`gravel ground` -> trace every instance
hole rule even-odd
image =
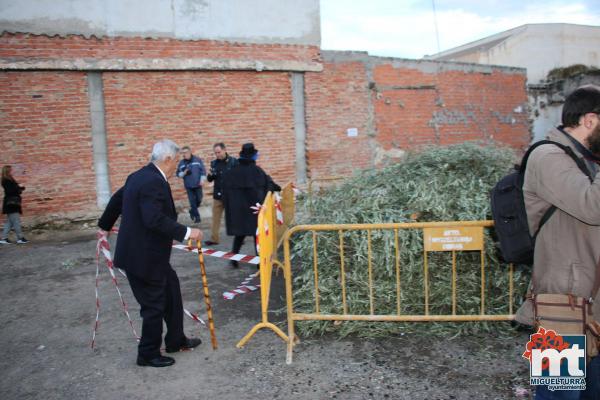
[[[240,351],[234,345],[260,318],[259,294],[255,292],[227,301],[222,298],[222,292],[233,288],[256,269],[248,264],[235,271],[220,259],[205,257],[220,349],[212,351],[208,330],[185,318],[187,335],[203,338],[204,343],[194,351],[175,354],[176,364],[168,368],[142,368],[135,365],[136,345],[105,267],[101,270],[100,299],[101,303],[100,324],[95,351],[89,348],[94,317],[95,240],[92,231],[84,230],[71,234],[48,232],[27,245],[5,245],[0,248],[0,289],[1,317],[0,345],[4,353],[0,360],[0,399],[147,399],[168,396],[173,399],[236,399],[244,397],[275,399],[491,399],[530,398],[527,363],[520,357],[528,334],[512,332],[503,337],[495,336],[447,338],[405,336],[374,339],[324,337],[306,338],[295,348],[293,365],[285,365],[285,344],[271,331],[261,331]],[[174,250],[171,263],[179,274],[185,307],[205,318],[199,269],[196,258],[188,253]],[[121,288],[137,330],[141,327],[139,309],[125,280],[120,278]],[[281,276],[274,277],[271,301],[273,310],[282,308],[283,283]],[[271,318],[285,330],[284,315],[272,313]],[[232,238],[224,237],[222,249],[229,247]],[[242,250],[251,254],[251,247],[247,244]]]

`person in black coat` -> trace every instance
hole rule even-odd
[[[171,140],[163,140],[154,145],[151,163],[130,175],[127,179],[125,185],[112,196],[104,212],[99,220],[98,225],[105,235],[109,233],[117,219],[121,216],[120,230],[118,235],[114,260],[115,265],[125,271],[133,293],[141,308],[140,313],[143,320],[142,333],[138,348],[137,364],[141,366],[163,367],[174,364],[174,358],[161,356],[160,349],[162,341],[163,318],[168,326],[165,338],[166,351],[170,353],[195,347],[201,343],[200,339],[188,339],[183,333],[183,310],[179,280],[169,261],[172,247],[172,240],[201,240],[202,232],[177,223],[177,216],[168,179],[176,171],[179,148]]]
[[[7,215],[7,219],[5,223],[2,235],[0,238],[0,244],[9,244],[13,243],[9,240],[8,236],[11,230],[14,229],[17,236],[17,243],[22,244],[29,243],[23,235],[20,222],[20,214],[22,214],[22,210],[21,201],[22,203],[21,193],[25,190],[24,186],[19,185],[12,175],[12,168],[9,164],[2,168],[2,174],[1,183],[4,190],[4,195],[2,207],[2,213]]]
[[[252,143],[245,143],[239,155],[238,164],[223,175],[223,199],[224,203],[227,235],[234,236],[232,252],[238,254],[244,242],[246,235],[254,238],[256,254],[256,233],[258,217],[250,207],[263,202],[269,191],[280,191],[281,189],[256,163],[258,156],[258,151]],[[231,261],[231,266],[238,267],[237,261]]]
[[[222,200],[223,194],[223,175],[228,171],[237,165],[237,159],[229,155],[226,151],[226,147],[224,143],[220,142],[213,145],[213,150],[216,158],[210,162],[210,172],[207,176],[208,182],[214,182],[213,191],[212,219],[211,236],[210,240],[205,242],[206,245],[210,246],[219,244],[219,236],[221,219],[224,209],[224,205]]]

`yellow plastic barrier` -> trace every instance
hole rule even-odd
[[[262,321],[257,324],[241,339],[237,345],[238,348],[243,347],[258,330],[263,328],[267,328],[272,330],[286,342],[288,339],[284,332],[275,325],[268,321],[268,310],[272,270],[277,241],[276,237],[277,233],[276,213],[273,193],[269,192],[264,201],[258,216],[258,239],[260,263],[259,272],[260,279],[261,307],[261,311]]]
[[[293,347],[296,341],[294,321],[315,320],[352,321],[396,321],[400,322],[435,321],[460,322],[469,321],[506,321],[514,319],[513,310],[513,265],[509,266],[508,272],[509,288],[509,315],[491,315],[485,313],[485,281],[486,277],[485,264],[484,229],[493,227],[493,221],[468,221],[466,222],[447,222],[364,224],[301,225],[287,230],[283,238],[284,250],[284,272],[286,295],[288,329],[286,363],[292,363]],[[419,229],[423,230],[424,250],[424,279],[423,286],[425,302],[423,315],[401,315],[400,300],[401,267],[400,262],[400,246],[397,232],[402,229]],[[374,230],[390,230],[394,231],[395,247],[395,265],[397,309],[394,315],[376,315],[373,293],[371,232]],[[367,231],[367,264],[370,313],[366,315],[349,314],[346,302],[347,297],[346,288],[344,256],[344,234],[348,231]],[[316,233],[320,231],[338,232],[340,255],[340,274],[342,297],[342,314],[326,314],[321,312],[319,302],[319,275]],[[315,297],[314,313],[299,313],[294,311],[291,262],[290,237],[299,232],[311,232],[313,241],[313,261]],[[481,251],[481,270],[480,313],[473,315],[457,315],[456,310],[457,277],[456,268],[456,251]],[[428,253],[437,251],[452,252],[452,315],[433,315],[429,313],[429,292]]]
[[[295,215],[295,204],[294,185],[290,182],[283,187],[280,193],[281,200],[280,205],[283,216],[283,224],[277,224],[277,229],[276,244],[275,251],[281,246],[283,238],[284,233],[293,224]]]

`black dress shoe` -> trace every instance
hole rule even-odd
[[[220,242],[216,242],[209,240],[207,240],[203,243],[208,246],[218,245],[219,243]]]
[[[201,339],[197,338],[186,338],[182,345],[180,347],[176,348],[166,347],[166,352],[169,353],[173,353],[183,351],[187,351],[192,349],[198,346],[202,343]]]
[[[137,366],[163,367],[172,366],[176,362],[173,358],[161,355],[155,358],[149,359],[143,358],[145,357],[138,356],[137,361]]]

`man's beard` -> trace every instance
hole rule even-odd
[[[587,137],[586,142],[588,148],[594,155],[599,156],[600,156],[600,124],[598,124],[591,134]]]

